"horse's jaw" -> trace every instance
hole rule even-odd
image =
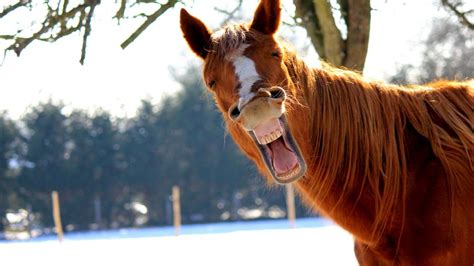
[[[256,128],[251,132],[249,132],[256,144],[266,166],[275,181],[280,184],[287,184],[296,181],[306,173],[307,167],[306,163],[302,155],[299,147],[289,127],[284,114],[280,118],[270,120]]]
[[[307,168],[299,147],[287,123],[286,116],[287,115],[285,105],[287,95],[284,89],[278,86],[273,86],[269,88],[260,88],[251,100],[242,105],[240,101],[235,102],[228,110],[228,115],[231,120],[241,126],[251,137],[257,147],[264,165],[276,183],[284,184],[293,182],[302,177],[305,173]]]

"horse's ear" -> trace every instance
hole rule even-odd
[[[278,30],[280,22],[281,10],[281,5],[280,0],[260,0],[259,6],[257,8],[255,12],[253,20],[251,24],[251,28],[256,30],[262,33],[272,35]]]
[[[206,25],[202,21],[195,17],[189,14],[185,9],[181,9],[180,16],[180,25],[183,35],[193,52],[203,59],[205,59],[208,53],[209,46],[210,44],[212,31],[208,29]]]

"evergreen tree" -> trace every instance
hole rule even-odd
[[[67,174],[65,167],[67,159],[66,146],[67,137],[66,126],[67,117],[62,112],[63,104],[55,104],[50,101],[41,104],[35,107],[25,116],[23,121],[27,128],[26,146],[27,146],[22,172],[18,181],[20,186],[24,192],[22,196],[28,199],[34,211],[39,211],[45,217],[43,221],[46,225],[52,225],[52,219],[48,219],[51,215],[51,205],[50,194],[52,190],[58,190],[63,204],[68,201],[71,195],[63,192],[72,185],[68,182]],[[67,216],[67,208],[63,208],[64,210],[63,215]]]
[[[12,202],[11,198],[16,199],[15,194],[16,183],[14,178],[15,174],[14,169],[10,169],[10,165],[14,159],[17,164],[19,159],[18,150],[20,142],[20,136],[18,128],[12,120],[8,118],[7,113],[0,113],[0,232],[2,232],[4,228],[4,219],[6,210],[13,205],[17,205],[17,202]]]
[[[68,120],[68,134],[69,138],[67,146],[67,169],[70,186],[74,188],[71,193],[75,194],[77,200],[71,202],[70,206],[72,215],[80,213],[80,215],[71,217],[71,222],[77,223],[82,229],[92,223],[96,223],[97,226],[106,227],[111,221],[111,208],[115,204],[113,192],[118,180],[118,172],[116,163],[117,151],[119,147],[117,136],[117,129],[113,124],[109,113],[101,111],[92,116],[88,115],[81,111],[74,111],[70,116]]]

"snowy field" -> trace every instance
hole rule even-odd
[[[89,266],[98,265],[102,266],[137,265],[141,266],[152,265],[220,266],[265,265],[273,266],[282,265],[288,266],[297,265],[357,265],[353,252],[352,238],[347,232],[322,220],[312,218],[297,220],[295,228],[289,230],[286,221],[251,222],[193,226],[184,226],[180,236],[172,236],[172,228],[161,228],[137,230],[126,230],[66,235],[65,241],[60,243],[52,237],[23,242],[0,242],[0,265],[19,266],[52,266],[57,265],[66,266]]]

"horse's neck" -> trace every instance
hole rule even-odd
[[[395,122],[384,116],[380,103],[365,106],[366,102],[377,101],[379,96],[374,84],[367,83],[356,73],[334,69],[327,70],[312,68],[296,57],[287,65],[298,102],[304,105],[290,119],[300,120],[301,132],[296,132],[298,141],[309,167],[307,176],[297,184],[304,197],[321,212],[349,230],[359,238],[374,242],[374,223],[384,223],[375,226],[385,226],[396,208],[394,200],[400,192],[402,184],[396,178],[401,175],[400,165],[390,165],[388,171],[396,179],[391,183],[383,183],[382,176],[387,169],[382,160],[397,147],[383,146],[390,141],[394,142],[398,140],[387,140],[381,134],[387,133],[376,131],[386,126],[390,127],[385,131],[395,130]],[[380,187],[393,190],[393,195],[385,196],[379,191]],[[382,207],[386,208],[386,214],[378,212]],[[311,117],[302,123],[301,117]],[[373,116],[377,116],[378,122],[374,123]],[[306,112],[305,116],[300,115]]]
[[[406,88],[374,82],[368,82],[356,73],[332,68],[324,69],[312,69],[294,55],[286,63],[290,77],[289,86],[295,99],[287,109],[288,120],[308,165],[307,175],[295,184],[304,198],[309,204],[353,234],[357,239],[368,244],[376,242],[381,245],[391,240],[383,236],[400,234],[405,225],[407,209],[412,207],[413,200],[424,200],[426,195],[437,196],[445,206],[433,215],[436,219],[448,221],[438,227],[442,231],[449,232],[456,214],[464,216],[465,208],[455,202],[456,198],[469,198],[472,194],[473,167],[471,158],[473,153],[472,118],[473,80],[465,83],[441,82],[432,84],[428,87],[421,86]],[[424,190],[424,182],[439,190]],[[421,186],[425,194],[415,192]],[[443,169],[450,169],[445,174]]]

